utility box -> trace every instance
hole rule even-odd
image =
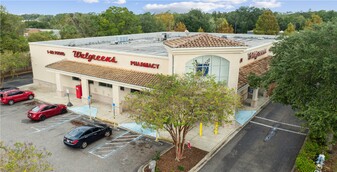
[[[76,85],[76,97],[79,99],[83,98],[82,97],[82,89],[81,85]]]

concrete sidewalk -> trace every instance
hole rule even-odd
[[[241,124],[239,123],[233,118],[233,122],[230,124],[224,124],[223,126],[219,126],[218,131],[218,135],[214,134],[214,126],[203,126],[203,132],[201,137],[199,134],[199,123],[190,131],[186,137],[186,141],[190,141],[191,145],[200,149],[210,152],[224,142],[230,136],[241,127]],[[151,136],[155,136],[155,132],[144,129],[135,129],[140,127],[136,123],[135,125],[134,121],[128,118],[128,114],[114,115],[110,104],[95,102],[91,103],[91,110],[90,114],[96,116],[96,118],[113,123],[115,123],[120,127],[135,131],[135,132],[146,131],[145,134]],[[45,102],[50,103],[55,103],[68,104],[68,97],[65,95],[58,95],[54,90],[50,90],[50,88],[38,86],[33,84],[22,86],[21,85],[20,89],[25,90],[32,90],[35,94],[35,99]],[[85,115],[89,115],[88,105],[77,98],[71,94],[70,96],[70,100],[73,105],[69,110]],[[259,100],[257,108],[243,107],[243,111],[244,110],[256,111],[268,100],[264,98]],[[166,140],[171,140],[171,137],[167,131],[161,130],[163,131],[159,131],[159,138]],[[246,121],[250,119],[252,115],[246,117]],[[130,127],[127,126],[134,126]]]

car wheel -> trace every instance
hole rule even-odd
[[[111,132],[110,131],[106,131],[104,135],[105,137],[109,137],[111,134]]]
[[[14,101],[13,100],[9,100],[8,104],[11,105],[15,104],[14,103]]]
[[[67,109],[62,109],[61,112],[61,114],[63,114],[67,113]]]
[[[45,114],[44,116],[43,114],[40,118],[40,121],[44,121],[46,118]]]
[[[87,142],[83,142],[81,146],[82,149],[85,149],[87,146],[88,145]]]
[[[30,100],[31,100],[35,97],[33,95],[29,95],[28,98]]]

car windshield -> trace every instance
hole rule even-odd
[[[82,129],[77,128],[68,133],[70,136],[77,138],[81,136],[83,134],[84,130]]]
[[[41,107],[37,106],[35,107],[30,111],[37,112],[41,109],[39,108]]]

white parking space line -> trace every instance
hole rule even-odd
[[[38,132],[40,131],[40,130],[34,127],[30,127],[32,128]]]
[[[277,130],[279,130],[288,132],[292,133],[306,136],[307,134],[299,132],[289,130],[281,128],[278,128],[277,126]],[[256,122],[252,121],[250,121],[251,123],[259,125],[270,128],[274,128],[276,127],[272,126]]]
[[[89,151],[89,153],[90,153],[101,158],[105,158],[111,155],[117,150],[127,145],[127,144],[140,138],[143,135],[134,134],[128,131],[124,133],[123,133],[114,139],[111,140],[103,144],[97,146]]]
[[[303,128],[302,127],[297,125],[286,123],[281,122],[269,119],[257,116],[254,117],[256,118],[269,121],[281,124],[290,126],[299,128]]]
[[[34,129],[37,130],[32,133],[35,133],[51,129],[68,122],[81,116],[82,115],[74,115],[70,114],[72,115],[68,115],[68,118],[64,118],[61,120],[55,119],[57,120],[52,120],[52,117],[51,119],[50,117],[51,121],[44,121],[40,123],[36,126],[32,127],[34,126],[30,127]],[[72,118],[69,118],[70,117]]]

